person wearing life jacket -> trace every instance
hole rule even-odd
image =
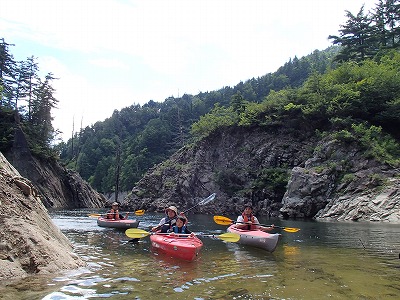
[[[194,233],[191,232],[186,225],[187,221],[186,217],[182,215],[179,215],[176,220],[176,224],[174,225],[170,231],[171,233],[176,234],[189,234],[190,236],[194,236]]]
[[[127,212],[125,217],[120,214],[119,211],[119,203],[117,202],[113,202],[111,208],[112,209],[107,212],[107,217],[105,218],[109,219],[120,220],[127,219],[128,217],[129,212]]]
[[[249,203],[248,203],[244,205],[244,209],[242,214],[238,216],[235,226],[237,228],[247,230],[257,230],[270,231],[272,230],[274,226],[268,227],[261,226],[256,216],[253,215],[253,209],[251,204]]]
[[[177,206],[170,206],[165,210],[166,216],[167,217],[162,218],[157,226],[154,227],[150,230],[154,232],[160,230],[162,234],[163,233],[167,233],[176,223],[176,220],[178,215],[178,211],[176,207]]]

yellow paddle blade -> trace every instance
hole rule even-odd
[[[294,233],[299,231],[301,229],[299,228],[294,228],[284,227],[283,230],[287,232]]]
[[[135,213],[135,215],[140,216],[142,216],[145,212],[145,210],[141,209],[140,210],[136,210]]]
[[[214,216],[213,218],[215,223],[219,224],[220,225],[230,225],[234,223],[234,221],[226,217],[222,216]]]
[[[142,238],[147,236],[151,234],[151,233],[141,229],[134,228],[130,228],[125,231],[126,236],[128,236],[130,238]]]
[[[240,238],[240,235],[235,233],[224,233],[222,234],[215,237],[217,237],[222,240],[228,242],[238,242]]]
[[[101,215],[99,214],[89,214],[88,217],[97,218],[101,217]]]

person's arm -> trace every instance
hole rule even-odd
[[[268,227],[264,226],[260,226],[260,228],[262,231],[269,232],[273,230],[274,228],[274,224],[272,224],[272,225]]]
[[[162,218],[157,226],[153,227],[152,227],[151,231],[155,232],[156,231],[160,229],[165,223],[166,222],[166,218]]]

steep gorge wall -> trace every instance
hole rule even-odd
[[[257,214],[290,218],[311,218],[343,220],[366,220],[400,222],[399,170],[367,158],[362,150],[354,144],[343,144],[334,141],[319,139],[305,131],[284,130],[285,128],[266,129],[262,128],[229,128],[223,131],[215,133],[191,147],[182,148],[168,160],[150,170],[134,188],[131,193],[124,201],[125,205],[134,209],[143,208],[152,211],[161,211],[171,203],[175,204],[183,210],[194,205],[201,199],[214,192],[217,192],[217,200],[206,207],[196,207],[195,212],[234,215],[240,213],[245,202],[252,202],[256,210]],[[260,181],[266,171],[284,169],[289,173],[288,183],[283,190],[268,188],[268,180]]]
[[[104,196],[90,187],[88,183],[83,180],[78,173],[65,168],[55,161],[50,159],[46,160],[38,158],[32,155],[23,132],[18,126],[15,131],[14,142],[13,146],[10,152],[4,154],[8,160],[18,171],[22,176],[28,178],[35,187],[40,195],[43,203],[48,208],[63,208],[104,207],[106,200]]]

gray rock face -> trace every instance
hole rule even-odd
[[[293,168],[286,192],[282,200],[283,206],[279,211],[286,217],[313,217],[317,219],[376,221],[382,221],[400,223],[400,187],[399,169],[390,167],[384,164],[380,164],[373,160],[366,159],[363,153],[354,145],[344,145],[334,141],[322,142],[318,146],[319,151],[314,153],[313,157],[309,158],[302,168]]]
[[[45,207],[38,196],[33,192],[27,193],[30,181],[22,177],[14,167],[10,165],[3,155],[0,152],[0,273],[0,280],[6,279],[19,278],[34,274],[42,274],[59,272],[63,270],[76,268],[84,265],[83,261],[73,253],[73,249],[70,243],[57,227],[51,220]],[[24,181],[24,185],[19,184]]]
[[[260,128],[231,128],[215,133],[193,146],[183,148],[166,161],[150,170],[123,201],[126,206],[135,209],[143,208],[150,211],[161,211],[170,204],[175,204],[182,210],[189,208],[213,192],[217,193],[216,201],[204,207],[198,206],[192,211],[211,214],[225,214],[232,215],[240,213],[245,202],[252,202],[258,215],[277,216],[288,218],[303,218],[381,221],[400,222],[399,199],[399,170],[365,157],[364,153],[357,145],[343,144],[328,140],[317,140],[314,135],[308,137],[305,132],[281,129],[267,130]],[[272,185],[279,170],[286,170],[288,174],[287,186]],[[264,176],[272,171],[272,176]]]
[[[22,176],[28,179],[35,188],[40,196],[44,205],[48,208],[62,208],[103,207],[106,201],[105,197],[90,187],[88,183],[81,178],[78,173],[66,169],[54,160],[47,160],[39,159],[31,154],[26,141],[25,136],[21,129],[17,128],[15,132],[15,138],[13,147],[11,152],[4,155],[8,160]]]

